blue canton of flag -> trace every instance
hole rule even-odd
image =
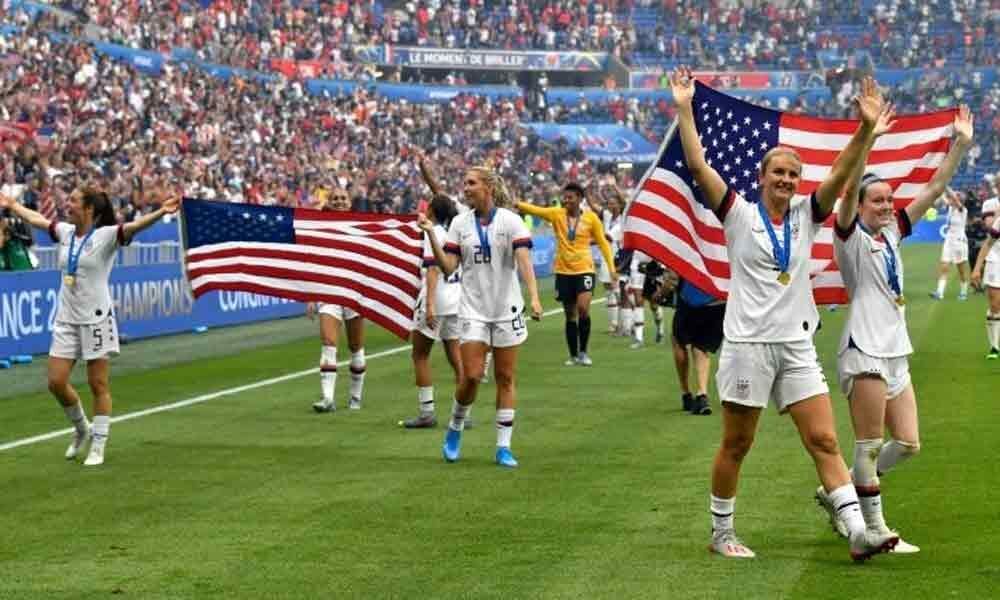
[[[184,199],[184,209],[188,249],[200,246],[230,242],[295,243],[294,219],[294,210],[289,208],[226,203],[189,199]]]

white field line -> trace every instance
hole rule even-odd
[[[262,380],[248,384],[218,391],[171,403],[120,415],[111,418],[111,423],[117,423],[199,404],[212,400],[288,381],[318,373],[318,368],[312,368]],[[0,452],[38,443],[65,436],[74,432],[74,428],[66,428],[34,436],[15,440],[11,442],[0,444]],[[410,351],[411,345],[405,345],[378,352],[367,356],[366,359],[376,359]],[[563,312],[561,308],[545,312],[543,316],[550,316]],[[337,367],[344,367],[349,365],[349,360],[339,362]],[[593,300],[595,304],[604,302],[604,298]]]

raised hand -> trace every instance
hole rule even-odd
[[[876,138],[890,131],[896,123],[894,106],[891,104],[887,104],[883,106],[874,125],[873,134]]]
[[[880,90],[874,80],[870,77],[866,77],[862,80],[860,93],[854,97],[854,101],[858,106],[860,117],[863,123],[870,128],[874,129],[883,111],[885,103]]]
[[[964,145],[968,145],[972,143],[974,129],[973,116],[968,106],[963,104],[959,106],[959,111],[955,118],[954,127],[956,137],[956,141]]]
[[[672,93],[675,105],[679,108],[690,108],[693,99],[695,88],[693,76],[689,68],[684,66],[680,66],[671,75],[670,80]]]
[[[181,202],[181,198],[175,195],[168,198],[163,202],[162,207],[164,211],[168,214],[173,214],[177,212],[180,207]]]
[[[425,214],[421,213],[417,215],[417,224],[419,228],[423,231],[428,232],[432,232],[434,224]]]

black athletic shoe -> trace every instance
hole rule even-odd
[[[712,413],[707,395],[701,394],[695,397],[691,411],[691,415],[711,415]]]
[[[690,413],[693,409],[694,403],[694,397],[689,393],[684,393],[682,396],[682,402],[683,410]]]
[[[432,428],[436,427],[437,423],[436,416],[432,413],[427,415],[423,415],[403,421],[402,424],[406,429]]]

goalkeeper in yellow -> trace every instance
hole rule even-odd
[[[558,301],[562,303],[566,319],[565,334],[570,357],[564,364],[569,365],[592,366],[592,361],[588,355],[587,350],[591,329],[590,305],[596,280],[594,262],[591,253],[591,244],[597,242],[604,260],[609,266],[613,282],[617,286],[617,277],[610,245],[599,216],[591,211],[583,211],[581,204],[585,197],[585,190],[581,185],[572,182],[565,185],[562,192],[562,206],[544,208],[520,201],[516,206],[521,213],[544,219],[551,224],[556,240],[556,255],[554,269],[556,276],[555,285]]]

